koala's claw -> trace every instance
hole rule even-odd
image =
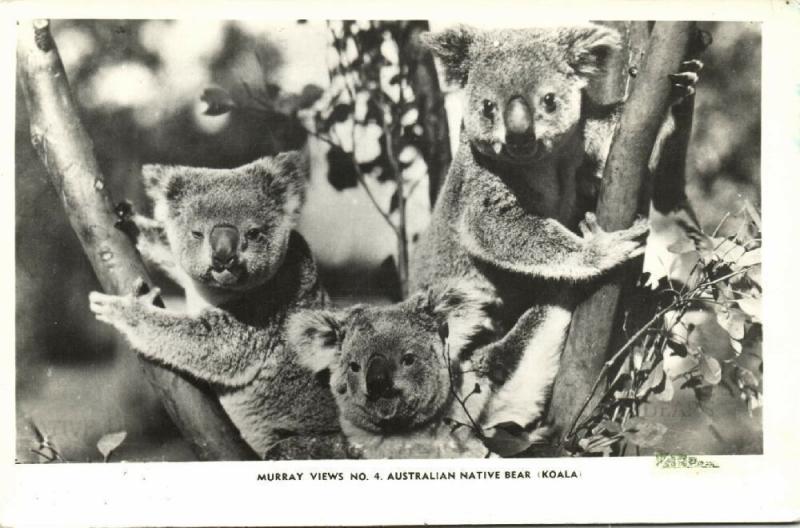
[[[645,217],[638,216],[635,220],[632,226],[623,232],[628,233],[632,239],[638,239],[642,237],[648,233],[650,228],[649,224],[649,220]]]
[[[699,79],[699,75],[694,72],[680,72],[682,73],[669,74],[668,76],[675,86],[680,86],[691,87],[695,85]]]
[[[612,268],[626,261],[642,255],[645,249],[644,239],[649,230],[649,224],[647,218],[638,218],[631,227],[619,231],[607,232],[599,225],[595,213],[586,213],[584,220],[580,222],[579,226],[584,239],[588,243],[590,253],[597,259],[595,264],[599,270],[604,271]]]
[[[579,228],[584,239],[590,239],[596,236],[601,235],[606,233],[604,229],[600,226],[594,213],[586,211],[584,220],[580,221]]]
[[[681,62],[681,67],[680,72],[698,72],[703,69],[704,65],[702,61],[695,59],[692,60]]]
[[[579,227],[584,239],[591,239],[599,236],[604,235],[616,238],[620,240],[636,240],[641,238],[649,232],[649,223],[646,217],[638,217],[630,228],[610,233],[606,231],[599,225],[596,215],[591,212],[587,212],[584,219],[579,223]]]
[[[139,306],[149,306],[154,305],[164,307],[160,302],[160,289],[156,287],[151,288],[140,278],[134,282],[133,293],[125,296],[111,295],[99,292],[93,292],[89,293],[90,309],[98,320],[116,327],[124,324],[128,315]]]
[[[98,292],[92,292],[89,294],[90,308],[95,315],[96,319],[107,324],[114,326],[121,321],[122,312],[131,304],[132,298],[106,294]]]
[[[680,72],[667,75],[672,85],[672,98],[675,104],[679,103],[696,92],[696,85],[699,80],[698,72],[702,70],[703,66],[702,62],[698,60],[682,61]]]

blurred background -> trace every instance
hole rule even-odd
[[[279,24],[246,21],[54,20],[53,31],[76,101],[114,200],[130,199],[140,211],[149,212],[139,178],[144,162],[231,168],[286,149],[305,148],[311,159],[309,190],[300,229],[314,251],[324,282],[337,306],[360,302],[390,302],[403,294],[397,277],[403,273],[403,250],[395,231],[402,224],[409,249],[429,221],[431,202],[457,143],[461,110],[459,88],[442,84],[429,57],[413,47],[413,33],[429,28],[427,22],[288,22]],[[66,461],[102,461],[96,443],[104,434],[125,431],[128,435],[113,458],[128,460],[194,460],[193,454],[179,436],[143,377],[137,361],[109,328],[96,322],[88,309],[88,292],[100,288],[30,142],[25,106],[18,89],[16,132],[16,335],[17,461],[42,461],[31,449],[36,429],[48,435]],[[753,23],[704,23],[700,26],[713,36],[713,44],[702,54],[705,65],[698,89],[686,191],[706,231],[711,233],[725,214],[740,215],[744,198],[760,207],[760,25]],[[714,410],[717,434],[707,434],[708,415],[699,415],[692,396],[646,410],[670,428],[669,446],[687,453],[757,453],[761,451],[760,410],[752,417],[735,399],[718,390]],[[399,123],[390,142],[381,142],[382,124]],[[179,303],[180,291],[161,280],[174,306]],[[389,94],[387,101],[373,101],[368,94],[376,87]],[[736,230],[737,222],[729,220],[721,231]],[[340,152],[349,153],[358,163],[355,169]],[[394,161],[385,156],[387,144],[395,150]],[[380,113],[388,106],[394,110],[390,117]],[[351,94],[348,85],[364,88]]]

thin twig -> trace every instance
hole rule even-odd
[[[716,237],[719,231],[727,220],[731,215],[730,211],[726,211],[722,218],[716,227],[713,231],[711,235],[712,238]]]
[[[378,86],[378,92],[385,116],[381,120],[381,126],[386,145],[386,153],[396,186],[398,218],[398,224],[395,229],[398,240],[398,269],[402,291],[402,296],[405,298],[408,279],[408,251],[406,209],[403,175],[394,153],[394,131],[389,128],[385,118],[387,111],[392,116],[392,127],[396,128],[399,124],[401,116],[395,116],[393,111],[392,102],[388,101],[385,93],[381,86]],[[404,101],[403,86],[403,65],[400,61],[398,68],[400,78],[398,82],[399,90],[398,107],[402,109]],[[365,56],[357,38],[353,36],[353,41],[359,56]],[[363,61],[358,65],[362,78],[366,78]],[[398,48],[398,59],[400,60],[400,47],[397,38],[392,36]]]
[[[443,347],[443,355],[448,373],[451,394],[461,407],[464,413],[470,422],[472,426],[471,428],[479,439],[484,440],[485,436],[482,429],[475,421],[468,410],[465,403],[466,399],[462,400],[455,388],[455,382],[453,374],[452,365],[450,358],[450,346],[448,341]]]
[[[589,394],[585,399],[572,421],[565,438],[570,439],[580,417],[588,405],[608,371],[625,352],[654,324],[665,314],[677,307],[683,301],[675,301],[669,306],[660,311],[654,316],[623,345],[610,359],[605,362],[594,383]]]
[[[701,285],[706,288],[710,286],[730,278],[737,275],[748,272],[753,267],[760,265],[761,264],[753,264],[753,265],[745,267],[741,269],[718,278],[708,282]]]

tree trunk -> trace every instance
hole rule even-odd
[[[681,62],[687,54],[695,28],[692,22],[657,22],[653,28],[644,60],[614,136],[611,149],[604,172],[597,211],[598,222],[607,231],[623,229],[631,225],[638,211],[643,185],[647,190],[648,164],[656,137],[669,105],[671,85],[666,75],[678,71]],[[550,411],[560,432],[562,448],[567,442],[571,427],[585,408],[593,409],[601,396],[597,393],[587,400],[609,354],[609,345],[621,290],[625,282],[633,282],[638,275],[638,270],[626,267],[607,281],[575,310],[561,362],[561,374],[555,382]]]
[[[71,224],[104,290],[109,293],[123,295],[131,293],[135,281],[140,278],[151,284],[141,258],[127,237],[114,226],[117,220],[104,180],[97,163],[90,138],[81,125],[59,54],[51,35],[48,22],[43,19],[32,22],[20,22],[18,29],[18,76],[29,114],[32,142],[46,168]],[[142,359],[142,365],[146,376],[159,395],[167,411],[183,435],[191,444],[198,458],[205,460],[237,460],[254,458],[254,453],[244,442],[215,397],[207,387],[202,388],[174,372]]]

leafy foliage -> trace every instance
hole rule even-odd
[[[658,447],[667,429],[663,424],[647,420],[639,415],[640,407],[649,401],[670,402],[677,390],[693,389],[700,411],[720,384],[745,403],[749,413],[761,406],[762,385],[760,379],[762,361],[759,348],[748,346],[749,339],[761,333],[761,216],[747,203],[743,209],[748,214],[735,234],[725,237],[716,236],[721,224],[711,236],[705,236],[695,244],[673,246],[670,250],[681,256],[689,256],[696,262],[685,284],[677,286],[666,274],[660,277],[642,277],[638,294],[648,298],[655,307],[655,314],[638,329],[606,364],[595,389],[603,377],[607,379],[604,396],[586,420],[573,426],[570,448],[575,452],[588,455],[624,454],[627,445],[645,448]],[[728,350],[707,350],[695,336],[700,330],[700,325],[716,325],[726,333],[729,345]],[[628,312],[625,320],[634,319],[634,314]],[[656,285],[654,289],[644,283]]]
[[[411,21],[333,21],[328,23],[329,35],[328,65],[331,82],[327,91],[310,112],[311,133],[332,146],[328,152],[329,182],[337,189],[362,186],[376,208],[396,235],[398,247],[396,264],[404,297],[408,276],[409,242],[406,225],[406,203],[418,186],[428,178],[428,168],[423,156],[425,132],[421,122],[421,110],[409,75],[417,66],[417,57],[413,54],[415,33],[426,27],[426,23]],[[396,188],[388,204],[378,203],[370,190],[370,182],[394,182]]]

